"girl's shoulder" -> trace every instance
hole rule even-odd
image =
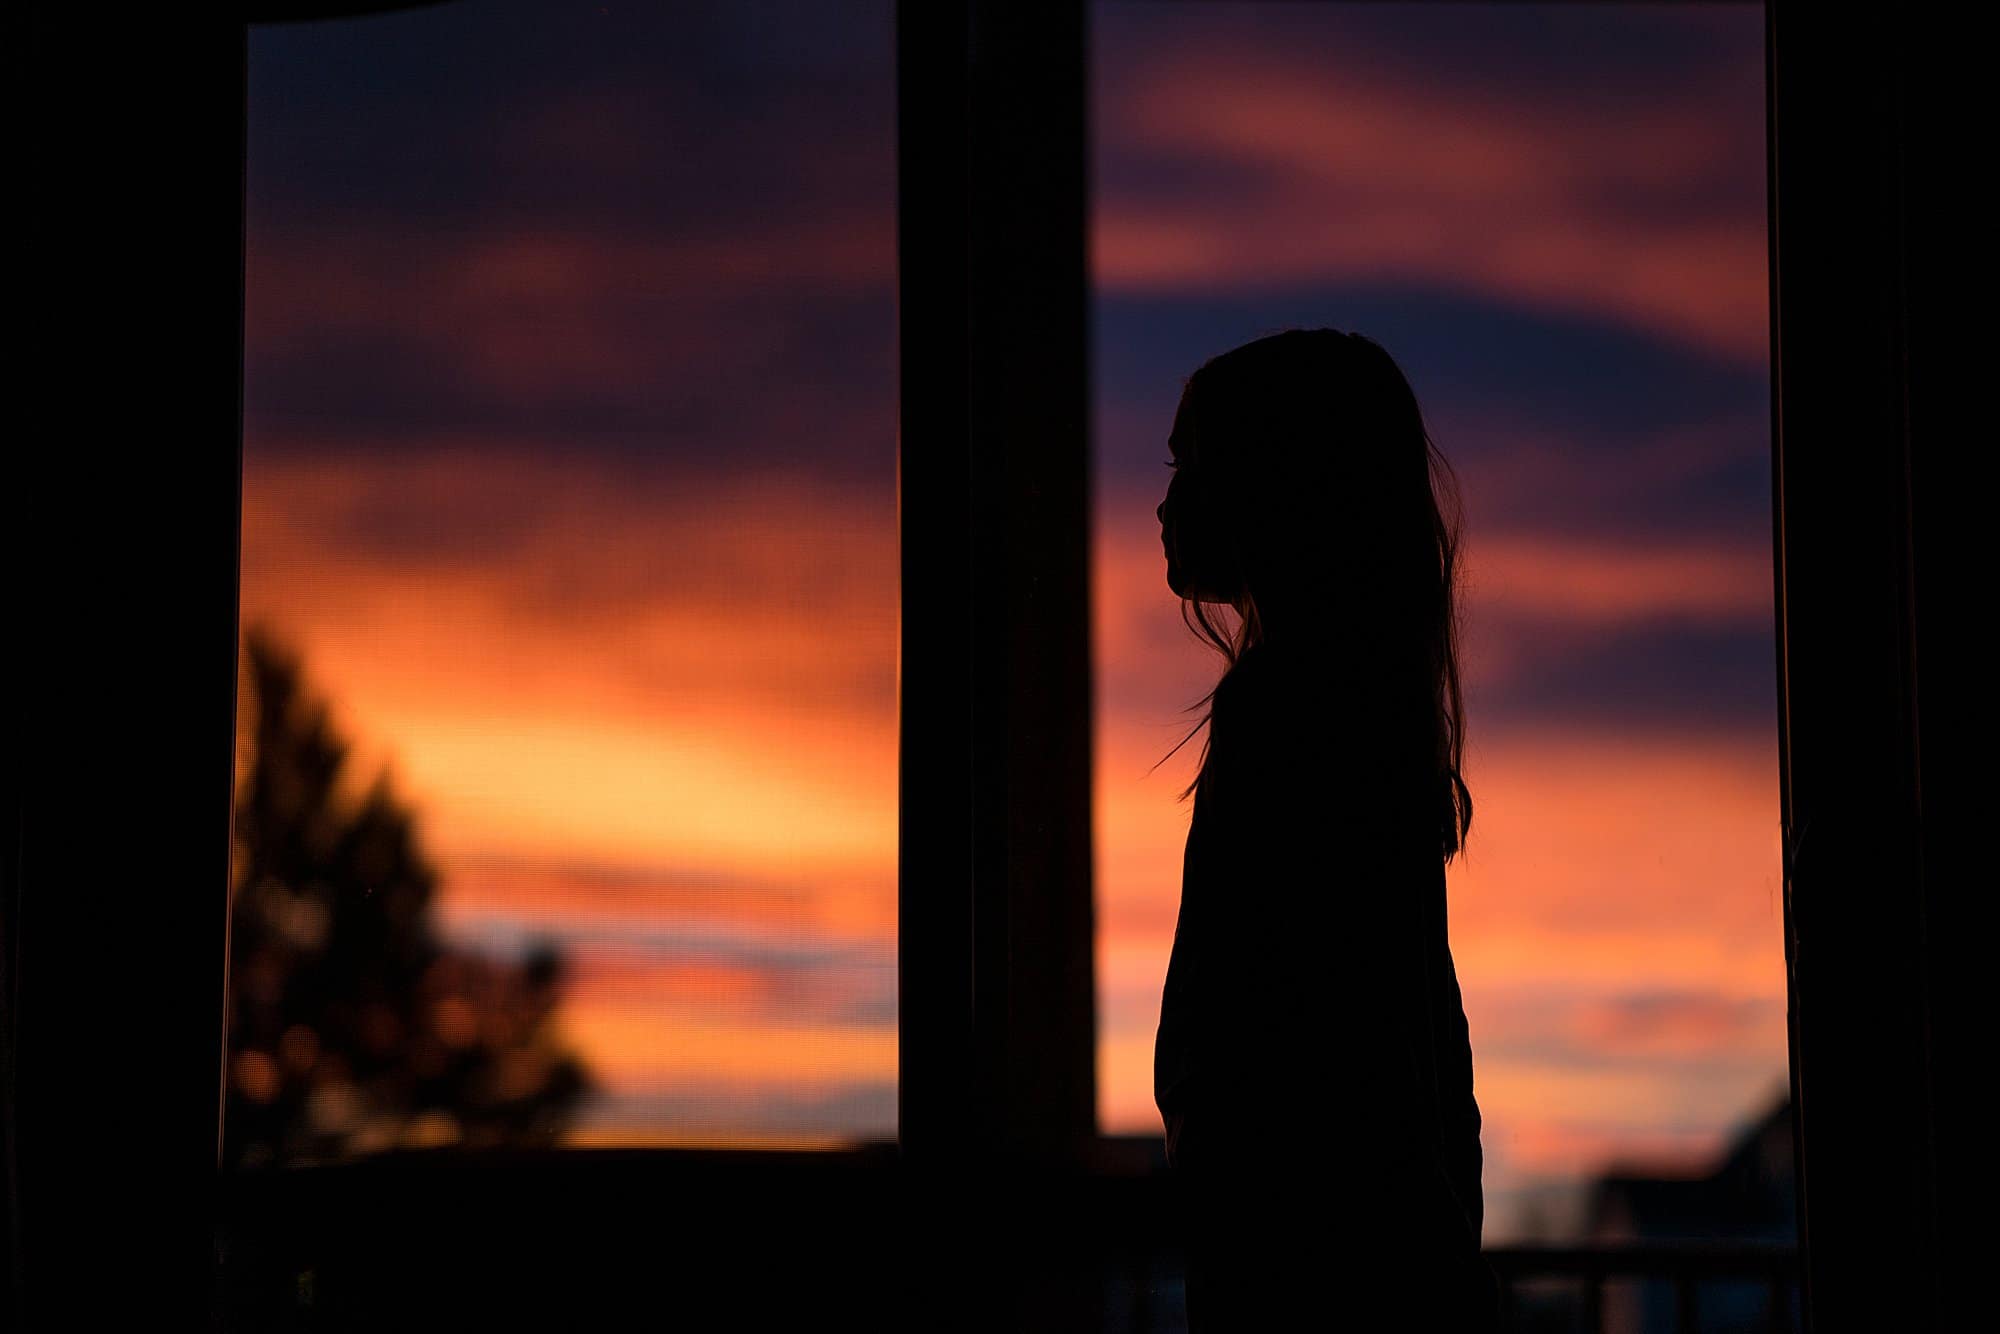
[[[1311,675],[1283,655],[1275,654],[1265,645],[1257,644],[1245,651],[1218,683],[1214,698],[1216,712],[1233,715],[1260,714],[1275,717],[1303,702],[1301,697],[1310,694]]]
[[[1229,758],[1250,764],[1269,764],[1296,748],[1316,749],[1332,710],[1323,690],[1315,689],[1309,676],[1258,646],[1247,651],[1217,685],[1210,712],[1211,742]]]
[[[1242,652],[1221,679],[1218,688],[1218,695],[1246,696],[1260,691],[1283,673],[1285,665],[1281,658],[1275,657],[1267,645],[1258,642]]]
[[[1378,765],[1386,756],[1408,752],[1416,733],[1404,692],[1391,697],[1379,680],[1365,679],[1336,656],[1287,654],[1258,645],[1246,651],[1217,685],[1211,708],[1211,740],[1233,753],[1269,762],[1330,764]]]
[[[1258,648],[1253,647],[1238,659],[1218,681],[1211,700],[1210,719],[1212,731],[1233,733],[1244,727],[1254,726],[1253,717],[1267,712],[1271,684],[1264,657]]]

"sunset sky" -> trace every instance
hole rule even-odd
[[[243,611],[291,638],[358,744],[357,783],[383,764],[420,813],[454,937],[496,951],[553,934],[577,964],[565,1025],[609,1091],[584,1119],[580,1142],[821,1141],[895,1133],[896,322],[893,31],[889,4],[610,6],[459,4],[387,17],[256,30],[251,65]],[[1150,1049],[1177,894],[1191,748],[1149,774],[1216,673],[1164,586],[1154,512],[1180,379],[1209,355],[1289,323],[1364,331],[1400,359],[1466,492],[1473,841],[1451,876],[1453,940],[1472,1028],[1497,1239],[1540,1199],[1613,1159],[1698,1159],[1782,1090],[1785,1062],[1770,589],[1761,25],[1756,7],[1095,5],[1094,10],[1097,789],[1101,1124],[1151,1134]]]

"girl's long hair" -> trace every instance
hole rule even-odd
[[[1369,338],[1330,329],[1293,330],[1257,340],[1208,361],[1189,378],[1185,400],[1207,484],[1217,488],[1229,531],[1218,536],[1238,556],[1244,589],[1232,610],[1183,597],[1182,620],[1227,664],[1216,685],[1188,708],[1203,716],[1170,754],[1210,726],[1216,694],[1249,650],[1265,640],[1258,599],[1285,581],[1298,588],[1340,587],[1343,568],[1360,573],[1343,587],[1344,599],[1325,613],[1360,618],[1352,643],[1379,645],[1379,663],[1401,680],[1421,679],[1436,783],[1441,854],[1447,861],[1462,848],[1472,820],[1472,799],[1463,777],[1465,717],[1459,661],[1460,502],[1455,474],[1429,434],[1409,382],[1387,352]],[[1209,738],[1204,737],[1198,772],[1180,798],[1201,790],[1208,776]]]

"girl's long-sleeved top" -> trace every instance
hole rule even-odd
[[[1319,1172],[1333,1212],[1357,1236],[1389,1211],[1427,1240],[1410,1243],[1475,1255],[1482,1221],[1480,1128],[1467,1025],[1447,939],[1438,782],[1421,726],[1422,700],[1406,680],[1392,691],[1316,663],[1310,671],[1254,647],[1223,680],[1212,702],[1208,759],[1187,838],[1180,907],[1155,1048],[1155,1089],[1176,1166],[1251,1183]]]

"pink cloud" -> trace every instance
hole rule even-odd
[[[501,388],[513,396],[575,395],[592,387],[650,385],[679,364],[706,364],[731,344],[716,334],[741,323],[740,304],[768,293],[888,293],[895,283],[894,219],[879,206],[775,218],[725,232],[636,237],[586,220],[510,224],[504,217],[444,235],[403,219],[251,234],[247,260],[246,341],[255,362],[275,363],[329,334],[416,342],[463,383]]]
[[[1731,357],[1761,362],[1767,345],[1766,241],[1761,219],[1738,201],[1762,195],[1762,158],[1745,139],[1761,132],[1761,107],[1742,90],[1691,89],[1616,112],[1543,87],[1450,89],[1385,74],[1360,60],[1224,40],[1194,49],[1155,49],[1145,61],[1119,68],[1097,93],[1100,177],[1092,246],[1095,280],[1112,290],[1168,292],[1235,291],[1335,280],[1429,282],[1546,309],[1618,320]],[[1180,184],[1142,183],[1104,167],[1127,156],[1180,164]]]

